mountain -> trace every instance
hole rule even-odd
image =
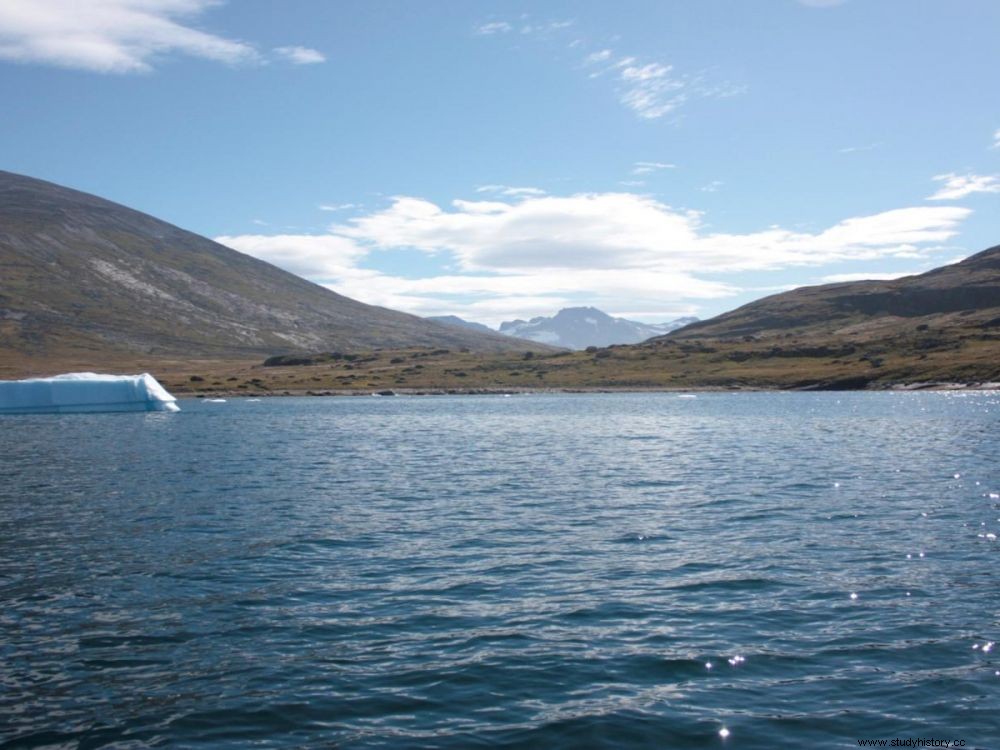
[[[862,281],[805,287],[763,298],[709,320],[701,321],[636,346],[598,352],[587,376],[605,384],[642,383],[769,387],[857,388],[928,382],[983,383],[1000,381],[1000,245],[958,262],[918,275],[887,281]]]
[[[419,346],[470,349],[476,351],[525,350],[525,346],[498,334],[444,327],[421,318],[357,302],[249,256],[145,214],[98,197],[25,176],[0,171],[0,353],[10,359],[111,353],[179,357],[248,357],[302,351],[338,351]]]
[[[460,327],[481,332],[495,333],[494,330],[483,324],[465,320],[455,315],[445,315],[443,316],[427,316],[425,319],[442,325]]]
[[[501,333],[546,344],[579,350],[592,346],[602,347],[617,344],[634,344],[667,333],[694,322],[697,318],[682,318],[664,324],[647,324],[611,316],[593,307],[576,307],[561,309],[554,317],[533,317],[530,321],[516,320],[502,323],[499,329]]]
[[[974,329],[1000,315],[1000,245],[955,263],[921,274],[888,281],[861,281],[805,287],[763,298],[709,320],[696,322],[672,334],[673,338],[688,338],[819,334],[865,336],[867,330],[877,336],[912,329],[914,322],[929,326],[948,325]]]
[[[523,351],[485,354],[425,350],[339,359],[328,357],[308,367],[289,367],[199,370],[173,368],[162,381],[170,390],[217,392],[232,381],[240,391],[309,393],[346,389],[412,389],[435,392],[533,388],[746,389],[851,389],[918,388],[928,384],[1000,385],[1000,246],[922,275],[890,281],[868,281],[804,288],[758,300],[734,311],[637,344],[540,354]]]

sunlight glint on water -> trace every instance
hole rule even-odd
[[[182,403],[183,413],[10,418],[0,422],[0,649],[0,739],[20,747],[415,747],[709,747],[856,747],[858,738],[953,737],[985,747],[999,736],[998,589],[998,395],[986,393],[858,394],[655,394],[429,398],[230,400],[224,404]]]

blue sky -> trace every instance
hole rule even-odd
[[[992,0],[703,0],[699,2],[328,2],[324,0],[4,0],[0,5],[0,168],[58,182],[122,202],[277,264],[357,299],[420,314],[453,314],[491,324],[583,303],[647,322],[716,314],[760,296],[803,284],[918,272],[1000,243],[1000,102],[995,47],[1000,5]]]

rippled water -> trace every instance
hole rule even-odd
[[[995,747],[1000,730],[1000,645],[1000,560],[993,533],[1000,533],[1000,395],[987,393],[801,394],[662,394],[232,400],[224,404],[183,402],[183,413],[10,417],[0,424],[0,747],[539,747],[857,747],[858,738],[964,738],[967,747]]]

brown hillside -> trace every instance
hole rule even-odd
[[[25,176],[0,171],[0,353],[7,362],[21,358],[48,359],[139,356],[255,358],[278,353],[408,347],[468,348],[476,352],[551,349],[500,335],[448,327],[413,316],[352,300],[249,256],[139,212],[98,197]]]

